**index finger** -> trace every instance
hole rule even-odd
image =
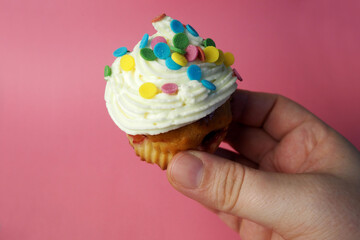
[[[279,95],[274,94],[237,90],[233,95],[231,105],[232,103],[233,122],[235,122],[248,126],[261,128],[276,140],[281,140],[285,135],[310,118],[316,118],[310,112],[300,105],[289,99]]]

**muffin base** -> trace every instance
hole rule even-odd
[[[216,151],[221,142],[226,136],[228,126],[232,119],[230,106],[230,102],[229,100],[212,113],[201,119],[195,122],[180,128],[168,132],[155,135],[127,135],[130,144],[134,149],[137,155],[144,161],[151,163],[156,163],[162,169],[166,169],[173,156],[180,151],[189,150],[198,150],[212,153]]]

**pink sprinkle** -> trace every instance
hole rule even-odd
[[[243,81],[243,80],[237,70],[234,68],[233,71],[234,76],[236,76],[239,81]]]
[[[162,86],[161,88],[162,92],[163,92],[167,94],[173,94],[177,92],[178,90],[178,85],[174,83],[167,83],[163,85]]]
[[[155,45],[158,43],[162,42],[167,44],[167,42],[165,38],[161,36],[159,36],[155,37],[153,40],[152,38],[151,45],[150,43],[152,49],[154,49]]]
[[[197,47],[193,45],[189,45],[186,49],[186,53],[185,56],[188,61],[188,62],[192,62],[192,61],[196,60],[199,51]]]

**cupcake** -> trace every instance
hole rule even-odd
[[[186,150],[201,150],[213,153],[224,138],[231,120],[230,97],[237,87],[236,81],[239,77],[237,71],[230,66],[235,62],[232,53],[220,50],[211,38],[202,38],[194,28],[163,14],[153,19],[152,24],[157,32],[151,36],[145,34],[131,52],[125,47],[118,48],[113,53],[116,58],[112,65],[105,67],[105,80],[107,81],[105,93],[106,106],[111,117],[117,126],[126,133],[130,143],[136,153],[142,160],[159,165],[161,169],[166,169],[169,162],[176,153]]]

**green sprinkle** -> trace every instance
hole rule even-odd
[[[184,50],[189,44],[189,40],[185,33],[177,33],[173,38],[173,45],[177,48]]]
[[[104,77],[111,76],[112,72],[110,67],[107,65],[106,64],[104,71]]]
[[[210,38],[208,38],[203,41],[203,45],[206,47],[211,46],[216,47],[216,45],[214,41]]]
[[[148,48],[144,48],[146,47],[142,48],[140,51],[140,54],[145,60],[150,61],[156,60],[157,58],[154,53],[152,49]]]
[[[174,52],[177,52],[183,55],[187,52],[182,49],[171,46],[170,45],[170,50]]]

